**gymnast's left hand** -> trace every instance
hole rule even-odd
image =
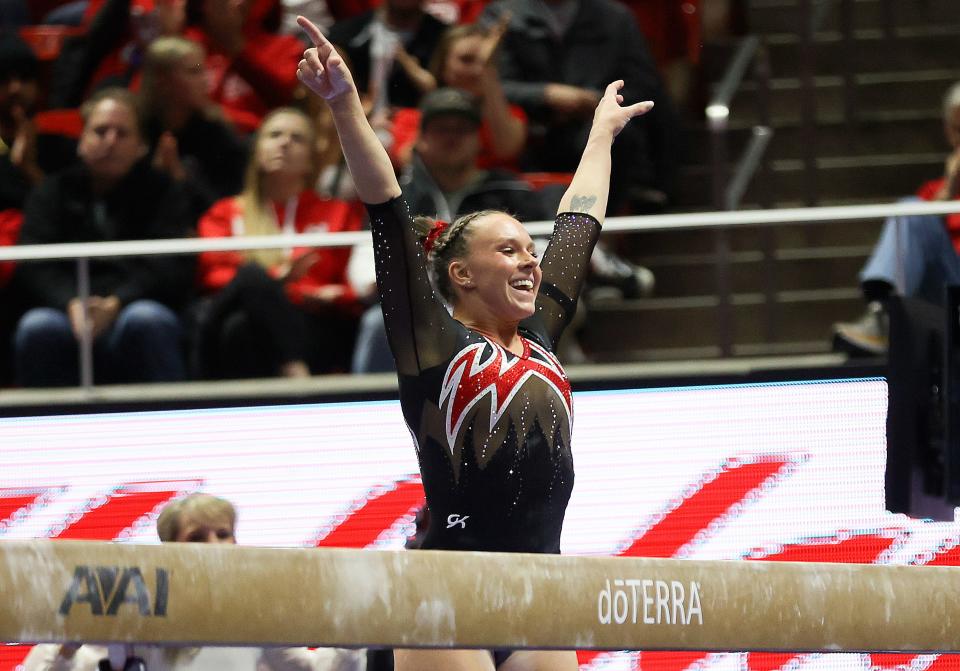
[[[623,97],[620,92],[624,85],[624,80],[617,80],[608,85],[595,111],[592,130],[597,131],[606,131],[611,133],[611,137],[615,137],[632,118],[646,114],[654,107],[653,101],[645,101],[623,106]]]
[[[329,103],[351,92],[356,92],[355,84],[348,68],[329,40],[325,37],[317,26],[303,16],[298,16],[297,21],[315,46],[305,50],[303,59],[299,63],[297,73],[299,80],[311,90]]]

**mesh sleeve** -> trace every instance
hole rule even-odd
[[[565,328],[574,316],[577,300],[582,289],[592,251],[599,237],[600,223],[590,215],[579,213],[562,213],[557,216],[552,237],[541,262],[543,275],[537,303],[537,315],[555,348]]]
[[[376,275],[388,338],[400,375],[415,375],[423,370],[441,364],[454,346],[456,339],[455,323],[434,291],[429,280],[424,252],[415,232],[406,203],[401,197],[378,205],[368,205],[373,240]]]

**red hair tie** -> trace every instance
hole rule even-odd
[[[424,250],[428,254],[431,252],[438,238],[448,226],[448,222],[441,220],[436,220],[426,237],[423,243]]]

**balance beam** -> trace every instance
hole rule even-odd
[[[960,572],[959,568],[732,561],[707,561],[425,551],[388,552],[339,549],[280,549],[198,544],[140,545],[74,541],[0,541],[0,640],[12,642],[134,642],[188,645],[309,645],[389,647],[742,651],[861,651],[960,652]]]

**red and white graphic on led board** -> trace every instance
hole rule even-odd
[[[884,511],[886,384],[880,380],[800,384],[578,393],[573,435],[577,479],[562,538],[564,553],[688,558],[960,565],[960,525],[916,520]],[[197,490],[229,498],[239,508],[238,541],[249,545],[401,548],[423,495],[410,438],[395,402],[364,403],[35,418],[0,420],[0,540],[45,537],[157,542],[154,527],[157,512],[171,499]],[[902,668],[906,671],[938,671],[960,667],[947,655],[833,655],[582,652],[582,668],[657,671],[745,671]],[[0,671],[15,668],[27,647],[0,647]]]

